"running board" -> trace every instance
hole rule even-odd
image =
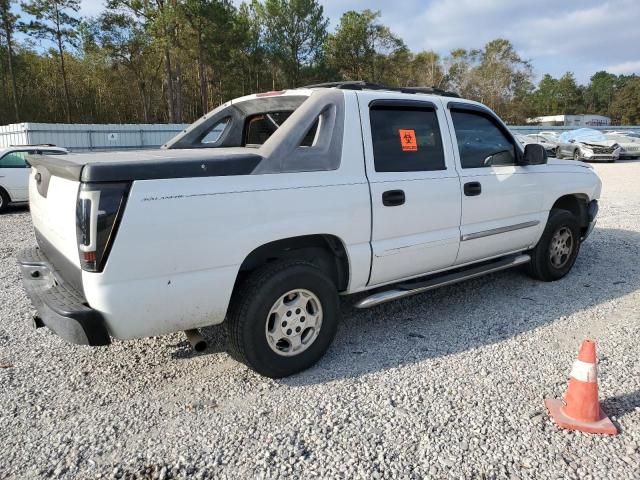
[[[529,262],[531,256],[524,254],[513,257],[511,257],[479,266],[433,278],[427,280],[422,282],[410,284],[402,284],[392,289],[376,293],[358,302],[355,306],[357,308],[370,308],[386,302],[414,295],[484,275],[515,267]]]

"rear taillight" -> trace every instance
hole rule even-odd
[[[81,185],[78,195],[76,214],[76,230],[80,263],[83,270],[91,272],[101,272],[104,267],[124,209],[128,194],[130,183],[109,183],[99,184],[86,183]]]

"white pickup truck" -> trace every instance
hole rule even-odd
[[[107,345],[112,338],[129,339],[227,323],[230,354],[264,376],[279,377],[301,371],[320,359],[332,341],[340,318],[339,296],[368,291],[356,305],[363,308],[522,264],[536,278],[548,282],[562,278],[572,268],[581,243],[593,229],[602,182],[591,167],[581,162],[549,160],[540,144],[522,147],[496,115],[486,107],[445,92],[421,88],[392,89],[364,83],[348,82],[246,96],[221,105],[157,151],[80,154],[63,157],[31,156],[30,201],[38,247],[23,253],[19,259],[27,292],[38,312],[34,326],[47,326],[63,338],[78,344]]]

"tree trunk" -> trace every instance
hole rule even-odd
[[[138,87],[142,105],[143,109],[143,119],[144,123],[149,123],[149,106],[147,101],[146,86],[144,80],[138,80]]]
[[[60,56],[60,61],[61,73],[63,80],[63,85],[65,101],[65,109],[66,119],[67,123],[71,123],[70,102],[69,90],[66,72],[64,55],[64,51],[62,45],[60,37],[58,40]]]
[[[202,111],[202,115],[206,114],[208,110],[208,98],[207,83],[206,72],[202,52],[202,46],[199,47],[198,64],[199,81]]]
[[[182,123],[183,119],[183,97],[182,93],[183,89],[182,83],[182,79],[181,62],[178,60],[176,63],[176,90],[175,94],[176,98],[176,106],[175,110],[176,122],[173,123]]]
[[[17,91],[15,74],[13,68],[13,60],[12,41],[11,32],[7,29],[10,27],[6,26],[7,30],[6,31],[7,48],[8,56],[8,68],[11,81],[12,94],[13,100],[13,104],[15,116],[15,122],[19,124],[19,110],[17,96]]]
[[[167,89],[167,100],[169,119],[169,123],[177,123],[176,121],[174,97],[173,80],[173,74],[169,49],[165,47],[164,55],[165,57],[165,81]]]
[[[59,53],[60,57],[60,63],[61,73],[63,81],[63,85],[66,111],[65,111],[67,123],[71,123],[70,100],[68,84],[65,65],[64,50],[62,39],[62,34],[60,28],[60,22],[59,11],[56,3],[56,35],[58,46]]]

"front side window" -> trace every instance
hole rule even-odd
[[[0,168],[26,168],[26,156],[33,152],[21,151],[17,151],[15,152],[10,152],[4,155],[0,160]]]
[[[492,120],[484,115],[473,112],[452,110],[451,114],[456,135],[462,168],[479,168],[500,165],[516,165],[515,147],[512,142]]]
[[[370,118],[373,146],[375,170],[381,172],[433,171],[446,169],[441,135],[435,110],[429,108],[421,109],[402,107],[388,107],[373,107],[370,111]]]

